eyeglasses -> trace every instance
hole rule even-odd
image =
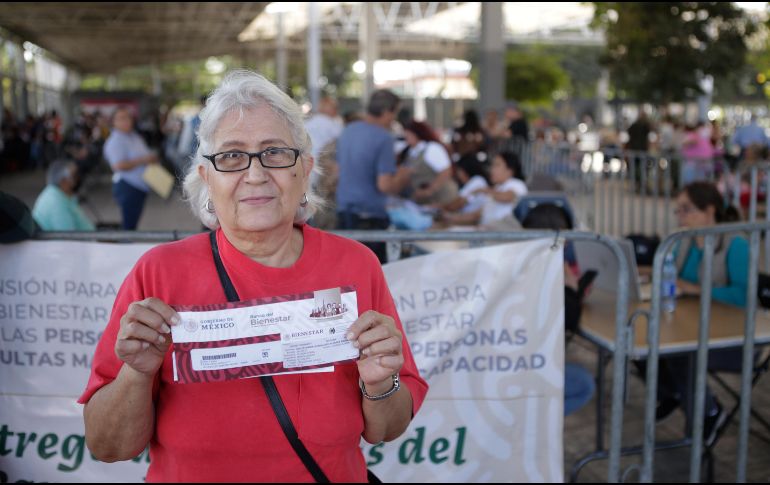
[[[202,155],[214,165],[215,170],[222,172],[235,172],[249,169],[253,158],[258,158],[262,166],[266,168],[287,168],[295,165],[300,154],[300,150],[286,147],[270,147],[262,151],[253,153],[238,151],[230,151],[218,153],[211,155]]]

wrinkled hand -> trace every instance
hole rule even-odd
[[[131,303],[127,311],[120,319],[120,327],[115,346],[115,353],[119,359],[138,372],[151,377],[155,375],[160,367],[171,342],[170,326],[180,323],[179,315],[171,307],[161,300],[156,298],[148,298],[144,300]]]
[[[346,337],[360,350],[360,358],[357,363],[359,374],[367,389],[368,393],[372,395],[381,394],[389,390],[392,386],[391,376],[400,372],[404,362],[402,343],[403,338],[401,333],[397,328],[393,318],[374,311],[367,311],[352,324]]]

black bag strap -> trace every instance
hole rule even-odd
[[[278,421],[285,435],[295,452],[301,460],[308,471],[313,477],[317,483],[330,483],[328,478],[299,438],[296,430],[286,409],[272,376],[261,376],[260,380]],[[233,302],[239,301],[239,297],[223,265],[216,240],[216,231],[211,231],[210,239],[215,266],[228,301]]]

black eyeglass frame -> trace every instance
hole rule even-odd
[[[209,155],[201,155],[211,162],[217,172],[228,173],[237,172],[247,170],[251,167],[252,162],[254,158],[258,159],[262,167],[270,169],[287,168],[294,166],[297,162],[301,153],[299,149],[287,147],[269,147],[259,152],[247,152],[239,150],[230,150]],[[214,159],[219,155],[226,154],[229,153],[239,153],[249,155],[249,161],[246,167],[235,170],[223,170],[218,167]],[[263,154],[272,150],[288,150],[294,152],[294,160],[290,165],[272,166],[268,166],[263,162],[262,157]]]

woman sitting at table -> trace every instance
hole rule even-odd
[[[713,260],[711,297],[714,301],[742,307],[746,304],[749,262],[749,247],[746,239],[736,235],[724,235],[717,238]],[[677,199],[675,213],[681,228],[707,227],[738,220],[736,209],[726,205],[715,185],[709,182],[695,182],[684,187]],[[687,385],[690,371],[690,359],[687,355],[661,358],[660,365],[659,405],[656,414],[656,419],[661,420],[671,414],[681,403],[682,397],[688,393]],[[677,289],[679,294],[696,296],[701,294],[702,268],[704,237],[697,237],[683,242],[674,249],[674,257],[677,263],[678,273]],[[726,417],[725,411],[707,387],[703,438],[707,446],[712,445],[720,428]],[[709,368],[735,367],[741,360],[741,350],[724,350],[709,352]]]

